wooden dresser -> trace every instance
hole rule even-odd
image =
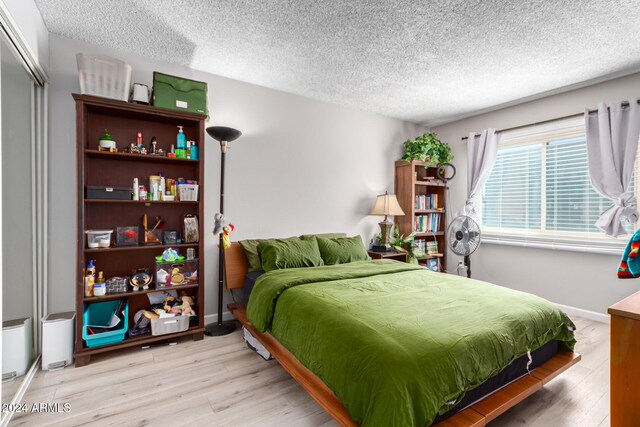
[[[611,372],[610,387],[610,419],[612,427],[640,426],[640,291],[615,304],[608,309],[611,319],[610,356],[610,368]]]

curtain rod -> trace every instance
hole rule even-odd
[[[585,112],[580,112],[582,113],[577,113],[569,115],[533,123],[526,124],[498,130],[496,130],[496,133],[506,132],[532,126],[541,125],[557,121],[562,120],[583,116]],[[621,103],[622,107],[628,107],[630,102],[625,101]],[[588,110],[589,114],[597,113],[599,110]],[[468,137],[464,136],[466,137],[462,137],[462,140],[468,140]],[[479,136],[481,135],[476,133],[475,136]],[[640,99],[637,103],[640,104]]]

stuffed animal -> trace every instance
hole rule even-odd
[[[216,213],[214,217],[214,227],[213,231],[214,237],[222,233],[222,240],[224,249],[228,249],[231,245],[230,234],[235,228],[232,223],[226,224],[226,220],[221,213]]]
[[[223,247],[224,249],[228,249],[231,245],[230,234],[235,228],[233,224],[229,224],[229,225],[223,227],[223,237],[222,235]]]
[[[224,216],[220,213],[216,213],[214,216],[214,225],[213,232],[214,236],[218,235],[222,232],[225,225],[225,220]]]
[[[195,304],[194,303],[193,299],[189,296],[187,295],[183,295],[182,298],[182,307],[181,305],[182,313],[180,313],[184,316],[189,316],[194,315],[196,314],[194,310],[190,307]]]

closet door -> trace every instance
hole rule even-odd
[[[34,333],[37,326],[35,281],[36,277],[35,240],[35,184],[34,101],[35,87],[33,81],[5,37],[0,37],[0,145],[1,171],[0,175],[2,242],[1,256],[3,341],[2,370],[3,375],[2,394],[2,403],[9,403],[23,380],[26,365],[27,371],[35,357],[34,344]]]

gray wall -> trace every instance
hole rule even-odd
[[[640,280],[619,280],[615,277],[620,256],[503,246],[492,244],[483,244],[472,257],[473,273],[475,278],[536,294],[557,303],[604,314],[609,305],[631,294],[640,290]],[[585,107],[594,108],[599,102],[626,99],[640,96],[640,73],[629,76],[465,119],[433,128],[442,140],[449,143],[452,147],[458,172],[457,176],[451,184],[451,211],[456,212],[463,206],[466,195],[466,144],[460,140],[471,131],[478,132],[489,127],[500,129],[559,117],[581,112]],[[454,266],[459,258],[450,253],[449,268]]]
[[[26,44],[34,59],[42,67],[45,72],[48,72],[49,58],[49,47],[48,45],[49,33],[34,0],[0,0],[5,8],[9,13],[22,35]]]
[[[393,163],[401,154],[401,143],[409,137],[414,137],[425,129],[409,123],[281,92],[130,54],[90,45],[58,36],[50,35],[50,91],[49,216],[49,312],[56,312],[74,309],[74,287],[76,223],[75,122],[74,106],[71,93],[79,91],[75,56],[77,52],[106,54],[128,62],[133,68],[133,81],[151,85],[153,70],[208,82],[211,124],[231,126],[243,130],[243,136],[233,145],[227,157],[225,215],[237,226],[232,239],[296,235],[304,233],[342,231],[352,234],[360,234],[368,241],[377,231],[380,218],[367,216],[376,195],[388,190],[393,191]],[[207,136],[205,204],[209,213],[205,219],[204,230],[212,230],[213,215],[218,208],[220,155],[217,143]],[[216,313],[216,299],[217,255],[212,234],[205,233],[206,314]]]

